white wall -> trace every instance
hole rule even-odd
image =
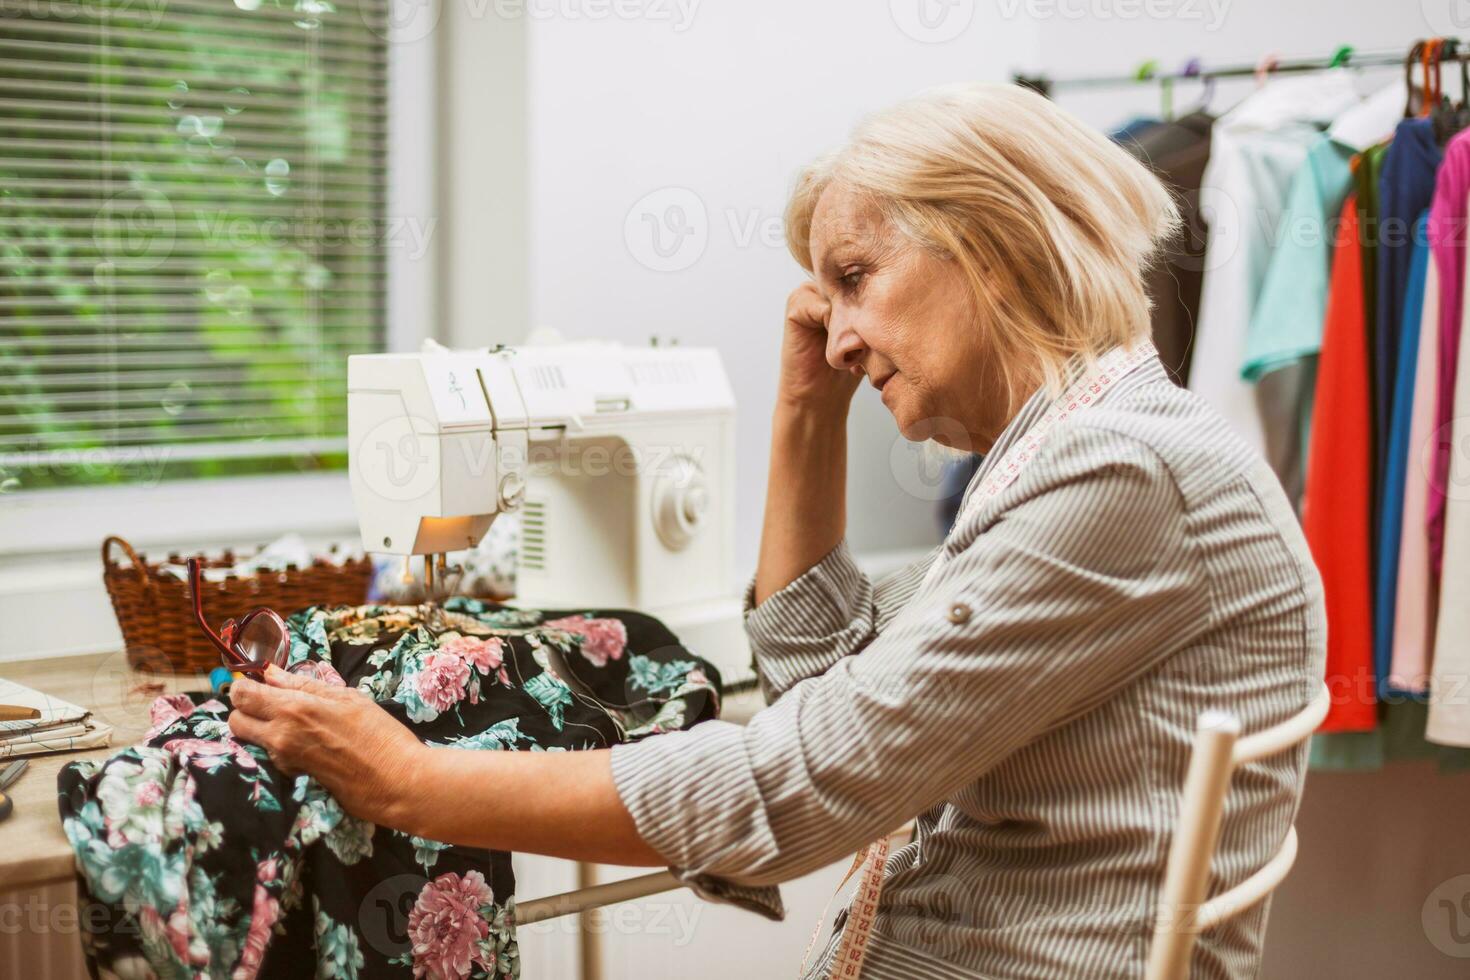
[[[527,116],[533,107],[527,97],[527,19],[522,16],[497,16],[497,6],[487,0],[396,0],[427,20],[417,25],[420,31],[431,28],[438,59],[434,168],[423,175],[425,181],[436,180],[436,233],[431,240],[436,287],[428,334],[454,347],[471,347],[518,340],[524,335],[529,299],[528,267]]]
[[[753,567],[765,486],[769,419],[785,296],[804,275],[783,247],[779,217],[798,166],[841,139],[862,113],[932,84],[970,79],[1002,79],[1015,59],[1033,56],[1034,27],[1004,20],[994,9],[975,9],[965,32],[949,42],[928,43],[906,33],[887,3],[694,0],[689,21],[654,19],[662,5],[627,1],[650,16],[633,19],[552,17],[532,21],[530,65],[531,322],[557,328],[569,337],[603,336],[641,343],[653,335],[721,349],[738,400],[738,562],[742,579]],[[849,485],[852,540],[864,550],[911,547],[937,540],[931,505],[905,491],[888,463],[895,450],[903,479],[913,482],[915,462],[874,393],[865,389],[855,401]],[[648,221],[663,222],[663,245],[673,247],[675,226],[694,229],[666,261],[657,257]]]

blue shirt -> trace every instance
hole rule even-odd
[[[1390,692],[1388,677],[1391,667],[1406,470],[1410,462],[1410,430],[1416,381],[1416,372],[1425,287],[1428,266],[1427,211],[1413,224],[1408,273],[1399,286],[1399,293],[1404,299],[1398,331],[1380,330],[1380,335],[1397,334],[1396,369],[1391,400],[1388,406],[1389,423],[1381,507],[1378,524],[1374,591],[1373,642],[1375,671],[1380,698]]]
[[[1401,121],[1385,157],[1380,177],[1378,227],[1364,230],[1377,238],[1376,331],[1373,344],[1374,423],[1379,479],[1385,476],[1387,445],[1401,325],[1413,251],[1411,233],[1419,216],[1429,207],[1434,193],[1436,173],[1443,156],[1430,119],[1417,118]]]

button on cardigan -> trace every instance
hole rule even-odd
[[[1059,425],[1014,483],[961,518],[944,543],[945,566],[925,591],[918,587],[934,555],[874,584],[858,568],[844,543],[779,592],[747,611],[747,627],[769,705],[745,727],[714,721],[611,750],[614,781],[642,836],[698,893],[780,915],[774,885],[828,865],[913,818],[917,835],[892,853],[863,977],[1120,977],[1141,975],[1196,719],[1207,708],[1232,710],[1247,732],[1281,721],[1305,705],[1322,678],[1325,628],[1320,582],[1286,497],[1265,463],[1204,400],[1174,386],[1155,358],[1109,389],[1094,408]],[[1212,887],[1229,887],[1259,868],[1282,845],[1305,775],[1305,746],[1242,768],[1227,800]],[[1265,905],[1203,935],[1191,962],[1195,978],[1252,976],[1259,965]],[[1004,433],[987,460],[992,463],[1044,412],[1048,399],[1038,391]],[[810,975],[827,976],[834,945],[830,941]],[[982,464],[970,492],[988,475]]]

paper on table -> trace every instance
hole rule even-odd
[[[0,722],[0,759],[50,752],[102,747],[111,743],[112,726],[92,720],[88,709],[0,677],[0,703],[32,707],[41,711],[38,718]]]
[[[89,721],[61,722],[54,726],[32,731],[9,733],[0,738],[0,746],[10,746],[45,739],[53,739],[67,737],[82,734],[88,730]]]
[[[0,703],[35,708],[40,712],[40,717],[31,719],[22,719],[0,722],[0,740],[13,734],[29,732],[81,720],[90,715],[90,710],[0,677]]]
[[[11,758],[56,752],[73,751],[104,747],[110,744],[113,731],[112,725],[95,722],[89,719],[80,725],[80,733],[72,735],[59,735],[52,731],[37,733],[33,738],[0,740],[0,760]]]

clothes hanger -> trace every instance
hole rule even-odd
[[[1278,67],[1280,60],[1278,52],[1268,52],[1258,61],[1254,74],[1255,81],[1258,89],[1265,86],[1269,80],[1270,73]]]
[[[1171,79],[1166,76],[1159,78],[1161,99],[1160,112],[1160,119],[1166,122],[1172,120],[1172,96]],[[1157,59],[1148,59],[1139,64],[1134,73],[1135,81],[1146,82],[1159,77],[1159,63]]]
[[[1438,54],[1442,46],[1442,38],[1431,38],[1424,43],[1420,55],[1420,63],[1422,72],[1424,97],[1421,102],[1420,115],[1423,119],[1433,116],[1439,97]]]
[[[1466,85],[1470,80],[1470,73],[1467,73],[1466,55],[1458,41],[1452,38],[1440,38],[1434,57],[1434,97],[1431,103],[1435,138],[1442,147],[1456,134],[1470,126],[1470,111],[1465,102]],[[1461,79],[1461,99],[1458,103],[1446,95],[1443,88],[1442,67],[1446,58],[1452,58],[1459,62]]]
[[[1179,73],[1186,78],[1200,78],[1203,86],[1199,100],[1191,111],[1193,113],[1206,113],[1214,94],[1216,81],[1214,76],[1203,72],[1201,60],[1197,55],[1187,60]]]
[[[1414,95],[1413,68],[1420,58],[1426,42],[1422,41],[1417,41],[1409,50],[1405,58],[1404,67],[1406,94],[1406,101],[1404,111],[1404,118],[1412,118],[1415,114],[1413,104]]]
[[[1334,51],[1327,64],[1327,70],[1340,69],[1344,70],[1353,69],[1351,76],[1354,85],[1360,97],[1365,98],[1372,93],[1376,86],[1368,83],[1361,69],[1352,64],[1352,58],[1355,53],[1355,48],[1351,45],[1341,45]]]

